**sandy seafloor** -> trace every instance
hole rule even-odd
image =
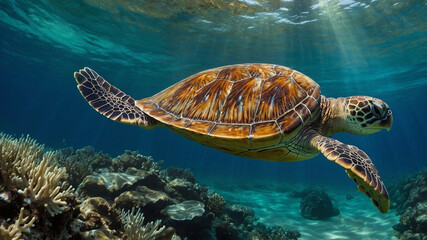
[[[308,240],[348,239],[355,240],[386,240],[397,239],[392,226],[399,223],[399,216],[394,215],[396,210],[392,209],[386,214],[381,214],[366,196],[358,191],[357,188],[340,189],[324,185],[322,186],[316,185],[316,188],[323,188],[329,195],[333,203],[340,211],[340,215],[323,220],[311,220],[303,218],[300,213],[300,204],[301,198],[296,198],[288,196],[292,189],[301,190],[311,186],[299,184],[290,184],[293,186],[277,186],[268,182],[255,180],[239,181],[232,183],[219,179],[209,179],[209,182],[202,182],[208,185],[213,190],[223,195],[226,201],[230,201],[244,205],[253,208],[256,217],[263,223],[269,225],[289,226],[289,228],[299,230],[302,235],[299,239]],[[346,200],[348,196],[354,197],[350,200]]]

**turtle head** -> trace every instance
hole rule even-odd
[[[383,101],[379,99],[371,97],[365,96],[353,96],[351,97],[344,98],[344,106],[346,118],[347,131],[354,134],[365,135],[374,133],[384,129],[390,130],[392,123],[392,113],[387,104]]]

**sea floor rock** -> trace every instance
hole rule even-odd
[[[105,172],[100,174],[90,175],[86,176],[82,183],[79,186],[77,191],[81,194],[93,197],[97,196],[106,198],[111,199],[117,196],[122,192],[129,190],[136,187],[136,183],[142,179],[142,177],[124,173]]]
[[[181,203],[170,205],[163,210],[163,213],[171,219],[174,220],[179,221],[192,220],[196,217],[201,217],[205,211],[204,207],[206,206],[201,202],[193,200],[189,200]]]
[[[145,186],[149,187],[153,189],[162,189],[165,184],[162,180],[160,180],[157,174],[152,172],[130,168],[125,172],[104,172],[86,176],[85,178],[79,186],[77,191],[84,196],[94,197],[96,196],[103,197],[111,201],[122,193],[128,191],[135,190],[137,186]]]
[[[166,218],[164,222],[166,225],[171,226],[175,228],[178,235],[185,236],[191,239],[212,239],[211,236],[212,220],[213,222],[214,217],[213,213],[205,211],[205,206],[202,202],[194,200],[188,200],[181,203],[171,205],[167,207],[162,211]]]
[[[301,201],[300,206],[301,210],[301,214],[304,218],[313,220],[317,220],[326,219],[340,214],[339,210],[333,206],[332,202],[328,194],[322,188],[317,190],[313,190],[304,197]]]
[[[81,232],[85,232],[88,233],[81,236],[97,236],[97,238],[104,235],[110,235],[120,230],[122,225],[119,217],[120,213],[117,209],[110,205],[106,199],[99,197],[92,197],[84,200],[79,206],[81,212],[78,216],[78,218],[82,223],[80,228]],[[102,233],[96,230],[98,229],[102,229]],[[98,235],[95,233],[99,233]]]
[[[165,192],[172,197],[175,198],[180,201],[191,200],[195,200],[203,202],[206,202],[208,199],[208,188],[190,182],[184,179],[178,178],[176,179],[171,180],[173,181],[169,181],[165,187]]]
[[[168,196],[165,192],[153,190],[145,186],[139,186],[133,191],[128,191],[124,192],[117,197],[114,201],[114,205],[116,208],[129,210],[135,207],[140,208],[146,217],[147,221],[153,221],[162,217],[161,210],[170,205],[176,203],[176,201]]]
[[[196,183],[196,180],[194,174],[190,171],[186,169],[182,169],[174,167],[168,167],[166,170],[168,180],[169,179],[176,179],[178,178],[183,179],[191,183]]]
[[[148,161],[149,161],[150,157],[147,157],[142,155],[135,151],[132,151],[126,150],[124,154],[118,156],[112,160],[112,168],[113,168],[115,172],[124,172],[130,167],[137,168],[137,169],[141,168],[142,164]]]

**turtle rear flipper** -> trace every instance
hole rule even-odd
[[[328,160],[333,161],[346,169],[348,176],[354,180],[358,185],[358,189],[369,197],[374,205],[376,206],[381,213],[387,213],[390,205],[389,195],[380,177],[376,168],[366,153],[354,146],[344,144],[334,139],[318,135],[313,137],[311,141],[312,146],[318,149]]]
[[[131,97],[109,83],[91,69],[86,67],[78,72],[73,73],[78,84],[77,87],[82,95],[93,108],[100,113],[108,118],[118,122],[137,125],[144,128],[151,128],[155,126],[157,122],[146,114],[139,108],[135,104],[135,100]]]

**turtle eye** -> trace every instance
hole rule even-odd
[[[382,104],[375,101],[373,101],[370,106],[371,110],[375,117],[382,119],[386,117],[387,110],[385,106]]]

